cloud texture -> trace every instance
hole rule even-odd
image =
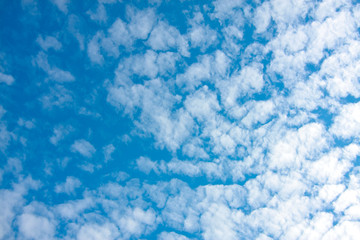
[[[269,0],[252,2],[239,0],[189,1],[130,1],[100,0],[88,3],[64,0],[38,1],[9,2],[10,15],[3,7],[0,11],[0,92],[0,203],[4,211],[0,218],[0,239],[180,239],[230,240],[242,239],[356,239],[360,234],[360,34],[360,4],[350,0],[298,1]]]

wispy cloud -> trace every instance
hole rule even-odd
[[[76,152],[80,154],[85,157],[89,158],[93,157],[92,156],[96,151],[96,150],[92,144],[84,139],[78,139],[80,140],[76,140],[71,146],[71,151]]]

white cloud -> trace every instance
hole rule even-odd
[[[50,66],[50,65],[48,61],[48,56],[44,52],[40,52],[36,57],[34,60],[35,64],[40,68],[47,73],[50,79],[57,82],[71,82],[75,80],[75,78],[70,72],[62,70],[57,67],[53,66]]]
[[[7,126],[4,123],[0,122],[0,149],[3,153],[6,150],[9,144],[11,139],[12,139],[12,133],[7,130]]]
[[[290,1],[272,0],[270,1],[272,13],[272,17],[277,24],[278,31],[285,29],[287,25],[290,25],[296,23],[300,19],[304,19],[309,11],[312,7],[312,2],[307,0]]]
[[[330,129],[330,133],[331,132],[337,136],[346,139],[353,137],[357,137],[360,133],[360,103],[349,103],[351,104],[344,105],[340,111],[339,115],[335,116],[334,122]]]
[[[83,34],[81,33],[82,31],[81,26],[82,28],[83,23],[81,19],[77,15],[73,14],[72,13],[69,17],[68,15],[67,28],[68,32],[73,35],[78,42],[80,51],[83,51],[85,47],[84,44],[85,38]]]
[[[13,76],[6,74],[0,72],[0,84],[1,82],[6,84],[8,85],[12,85],[15,80]]]
[[[150,230],[152,225],[156,225],[156,216],[153,210],[149,209],[145,211],[142,209],[137,207],[133,209],[128,209],[125,216],[122,216],[119,220],[119,226],[124,236],[124,238],[128,238],[131,236],[135,236],[133,237],[139,236],[143,233],[150,227]]]
[[[222,42],[222,47],[226,53],[230,56],[234,56],[234,57],[238,56],[239,53],[242,47],[241,42],[242,39],[243,41],[244,34],[243,29],[239,29],[239,28],[233,25],[230,25],[225,27],[221,30],[225,38],[223,44]]]
[[[30,121],[31,120],[24,120],[23,118],[19,118],[19,120],[17,122],[18,125],[24,127],[28,129],[33,129],[35,127],[34,120],[34,119]]]
[[[235,17],[239,10],[244,6],[244,2],[241,0],[217,0],[213,2],[215,9],[213,16],[223,21],[227,19],[235,19],[232,17]]]
[[[323,125],[316,123],[310,123],[300,128],[297,132],[289,131],[287,133],[284,137],[276,142],[274,146],[271,147],[269,166],[271,168],[279,169],[288,168],[296,168],[300,167],[302,163],[305,159],[309,159],[316,158],[321,151],[326,150],[329,145],[325,130]]]
[[[96,9],[96,11],[90,11],[90,9],[87,13],[90,17],[91,20],[101,23],[105,23],[106,22],[108,17],[107,14],[106,9],[104,5],[99,3]]]
[[[116,19],[107,32],[108,37],[105,37],[103,33],[98,32],[93,38],[90,43],[88,51],[90,59],[94,62],[101,63],[103,60],[100,51],[100,45],[106,52],[109,56],[118,57],[120,53],[119,50],[119,46],[130,47],[133,43],[134,40],[132,35],[129,32],[128,26],[125,22],[120,19]]]
[[[69,195],[74,194],[76,189],[80,187],[81,185],[81,184],[80,180],[74,177],[68,176],[65,182],[60,184],[57,184],[54,189],[56,193],[65,193]]]
[[[103,146],[103,150],[105,161],[110,161],[108,160],[112,159],[112,156],[111,156],[114,151],[115,151],[115,148],[113,144],[110,144],[108,145],[104,147]]]
[[[150,160],[149,158],[145,157],[141,157],[136,160],[136,162],[137,168],[141,171],[147,174],[148,174],[152,171],[156,172],[154,173],[159,173],[158,167],[156,162]]]
[[[7,111],[3,108],[4,107],[0,105],[0,120],[6,112]]]
[[[89,158],[93,157],[92,156],[96,151],[96,150],[92,144],[84,139],[78,139],[80,140],[76,140],[71,146],[71,150],[72,152],[76,152],[80,154],[85,157]]]
[[[217,97],[214,93],[209,90],[207,86],[205,86],[194,93],[188,96],[187,97],[184,103],[186,110],[190,113],[192,117],[197,119],[197,120],[202,122],[207,121],[215,121],[215,117],[220,108],[217,98]]]
[[[246,127],[251,128],[253,124],[260,123],[264,124],[274,112],[275,108],[275,105],[272,100],[267,100],[269,101],[261,101],[247,102],[251,104],[249,104],[249,109],[247,114],[241,121]]]
[[[0,217],[0,238],[4,239],[7,238],[14,238],[14,233],[12,232],[14,219],[18,212],[23,206],[25,202],[24,196],[27,194],[29,189],[37,190],[39,186],[39,182],[34,181],[32,178],[28,177],[28,178],[23,179],[18,183],[14,184],[11,189],[0,189],[0,205],[4,208]]]
[[[271,40],[267,46],[268,50],[272,50],[274,57],[271,61],[270,66],[271,71],[268,73],[275,72],[284,78],[282,80],[288,88],[295,83],[299,83],[299,79],[305,80],[307,71],[305,67],[308,62],[315,65],[319,64],[320,60],[325,57],[325,62],[327,61],[327,50],[344,51],[348,42],[352,39],[356,39],[355,20],[351,13],[347,7],[341,7],[330,17],[323,20],[306,22],[302,24],[298,21],[298,17],[304,18],[315,5],[306,1],[290,2],[278,4],[276,1],[271,1],[277,6],[273,6],[273,12],[272,16],[277,22],[277,30],[279,34]],[[353,94],[357,91],[351,90],[350,84],[354,84],[350,74],[346,77],[340,77],[341,72],[341,68],[327,68],[325,63],[324,67],[324,73],[328,70],[330,74],[328,90],[330,91],[332,96],[349,93]],[[337,61],[345,67],[348,63],[337,57],[331,57],[333,62]],[[351,73],[356,72],[356,69],[350,65],[348,71]],[[326,79],[328,76],[324,74],[319,79]],[[292,9],[296,12],[286,10],[287,8]],[[293,26],[287,25],[293,21]],[[300,8],[293,8],[299,4]],[[278,11],[282,14],[273,14]],[[351,58],[356,58],[354,53]],[[294,6],[286,6],[286,4],[292,5]],[[340,84],[340,88],[335,87]]]
[[[64,13],[67,14],[68,10],[68,6],[70,2],[69,0],[50,0],[52,1],[54,5],[56,5],[57,8]]]
[[[188,37],[190,41],[191,45],[191,47],[199,47],[203,53],[208,47],[209,47],[217,42],[217,31],[213,30],[208,26],[203,23],[204,18],[203,17],[202,13],[198,12],[194,14],[194,18],[189,20],[191,27],[188,32]]]
[[[127,11],[127,15],[130,19],[130,22],[128,27],[131,34],[131,35],[137,39],[147,39],[147,38],[149,34],[152,29],[156,19],[155,13],[154,13],[153,9],[146,9],[141,11],[134,8],[128,8]]]
[[[70,201],[56,205],[55,208],[54,212],[58,214],[62,218],[66,219],[67,220],[79,218],[81,217],[81,213],[85,211],[87,209],[93,208],[95,203],[94,199],[90,198],[91,197],[86,197],[86,198],[73,201]]]
[[[122,60],[119,65],[118,70],[125,74],[129,75],[134,74],[152,79],[158,76],[166,76],[173,73],[176,68],[176,64],[179,59],[179,55],[175,53],[171,52],[163,52],[157,53],[152,50],[148,50],[143,54],[138,54]]]
[[[269,2],[263,2],[260,6],[256,8],[254,18],[254,24],[256,28],[256,33],[261,33],[265,31],[268,27],[270,23],[271,19],[271,15],[270,8],[271,7]]]
[[[126,46],[130,44],[131,46],[131,41],[132,41],[130,37],[131,37],[127,26],[121,19],[116,19],[116,20],[109,29],[108,31],[110,35],[110,37],[114,42],[115,43],[119,45],[123,45]]]
[[[309,178],[314,180],[319,183],[325,183],[336,184],[340,183],[343,179],[345,174],[349,171],[352,166],[352,162],[357,154],[360,150],[359,146],[355,145],[348,145],[343,150],[335,149],[327,154],[323,156],[318,160],[309,164],[309,174],[310,174]],[[346,154],[349,150],[355,146],[354,153],[356,154]]]
[[[247,66],[242,69],[239,73],[234,73],[231,77],[229,81],[219,81],[218,84],[221,94],[221,99],[225,107],[232,107],[237,104],[236,101],[239,97],[246,96],[250,96],[255,93],[261,91],[264,86],[264,81],[262,72],[260,66],[254,65],[256,66]]]
[[[292,91],[291,95],[288,99],[289,103],[294,105],[299,108],[305,109],[309,111],[313,110],[319,107],[326,107],[326,104],[330,104],[329,102],[325,103],[327,99],[324,99],[324,94],[322,90],[324,86],[323,82],[318,80],[315,76],[314,78],[310,78],[306,83],[304,82],[300,82],[296,84]]]
[[[186,237],[186,236],[178,234],[174,232],[163,232],[158,235],[158,240],[188,240],[190,239]]]
[[[90,59],[93,63],[102,64],[104,60],[104,59],[100,51],[99,40],[102,36],[102,34],[103,33],[99,32],[89,41],[87,48],[87,53]]]
[[[173,174],[189,176],[190,177],[199,177],[205,175],[208,180],[218,180],[220,179],[224,181],[228,176],[226,176],[226,172],[227,168],[226,163],[222,162],[219,160],[214,160],[214,162],[198,161],[189,161],[174,159],[168,162],[163,161],[153,161],[146,157],[141,157],[136,160],[136,165],[139,170],[147,174],[148,174],[152,171],[158,175],[162,174],[173,175]],[[200,158],[197,155],[196,158]]]
[[[51,87],[49,92],[45,95],[44,95],[39,99],[45,109],[51,109],[55,106],[62,108],[68,105],[72,102],[73,102],[72,92],[60,85],[56,85],[53,87]]]
[[[351,3],[347,0],[333,1],[335,0],[325,0],[321,2],[320,2],[315,12],[316,19],[320,21],[322,21],[327,17],[331,17],[335,15],[338,9],[340,9],[343,7],[349,7]]]
[[[349,39],[355,38],[356,34],[354,19],[349,11],[339,11],[335,16],[331,18],[327,18],[324,22],[315,22],[311,24],[309,29],[309,33],[316,33],[313,35],[309,35],[311,40],[311,41],[308,47],[308,51],[310,56],[310,61],[317,63],[323,56],[323,50],[327,48],[330,49],[334,49],[340,46],[341,43],[345,43]]]
[[[73,130],[71,126],[66,126],[60,125],[55,127],[54,127],[53,131],[53,135],[49,138],[49,140],[53,145],[57,145],[59,141],[63,140],[65,137],[66,136]]]
[[[117,0],[98,0],[99,3],[112,4],[117,2]]]
[[[336,199],[339,195],[340,194],[344,191],[345,187],[344,185],[340,184],[326,184],[328,185],[324,185],[319,191],[319,195],[318,195],[320,199],[327,203],[329,203]]]
[[[23,10],[24,10],[28,13],[34,16],[39,15],[38,5],[38,1],[36,0],[21,0],[21,6]]]
[[[24,201],[22,197],[23,192],[22,191],[18,192],[19,188],[18,191],[11,191],[3,189],[1,189],[0,192],[0,203],[4,208],[2,213],[0,217],[0,238],[4,239],[5,237],[10,235],[11,234],[13,218],[15,217],[16,211],[15,213],[15,208],[23,205]]]
[[[315,215],[311,221],[307,223],[308,225],[309,226],[304,226],[305,230],[302,226],[306,224],[301,224],[301,227],[299,226],[300,224],[294,226],[284,237],[290,239],[297,239],[295,238],[304,239],[322,239],[323,235],[333,226],[333,215],[330,213],[324,212],[320,212]]]
[[[209,80],[211,76],[211,57],[207,55],[203,55],[199,60],[199,61],[189,66],[183,74],[178,74],[176,78],[176,82],[181,88],[184,84],[186,87],[186,89],[193,90],[197,87],[203,82],[201,81]]]
[[[188,44],[186,38],[184,38],[176,28],[167,24],[167,23],[160,21],[154,28],[151,33],[147,42],[153,50],[159,51],[157,50],[165,51],[171,49],[177,48],[183,56],[188,56]]]
[[[191,42],[191,46],[194,47],[201,47],[202,51],[205,51],[207,47],[213,44],[217,39],[216,33],[213,29],[212,31],[208,26],[203,26],[199,25],[201,26],[194,26],[191,30],[189,34],[189,37]]]
[[[300,54],[300,51],[304,49],[307,46],[309,39],[306,27],[302,26],[297,27],[299,28],[291,28],[286,31],[283,32],[276,37],[277,38],[272,39],[268,46],[274,48],[275,53],[277,52],[284,51],[287,55],[291,54],[296,53]]]
[[[220,0],[178,12],[188,18],[187,25],[177,28],[175,19],[166,19],[167,13],[161,14],[163,3],[152,1],[157,9],[138,9],[121,5],[127,11],[123,19],[111,17],[112,23],[106,24],[107,14],[115,0],[99,0],[97,12],[89,12],[93,27],[93,35],[87,35],[87,54],[92,63],[106,66],[106,74],[114,74],[114,80],[105,80],[104,85],[108,91],[107,101],[133,124],[128,132],[122,132],[122,143],[135,146],[138,137],[151,143],[147,157],[135,157],[128,174],[117,170],[104,175],[98,187],[88,187],[83,179],[67,176],[65,181],[51,186],[54,192],[69,194],[61,204],[49,206],[33,201],[24,208],[27,187],[14,183],[14,189],[0,189],[0,205],[5,207],[0,219],[0,238],[17,238],[12,229],[18,228],[18,238],[51,238],[60,233],[64,239],[139,239],[157,235],[158,239],[323,239],[354,238],[358,232],[360,216],[360,182],[358,165],[360,124],[360,104],[347,101],[357,101],[360,95],[359,80],[359,6],[353,6],[351,1],[326,0],[321,2],[305,0],[288,1],[274,0],[249,4],[245,1]],[[37,41],[42,49],[33,62],[55,82],[39,97],[44,108],[65,107],[73,101],[74,92],[69,90],[72,84],[63,82],[76,80],[70,73],[52,65],[53,56],[44,52],[52,49],[60,50],[65,42],[61,43],[53,37],[38,37]],[[16,125],[6,123],[13,113],[5,114],[0,106],[0,148],[5,155],[12,139],[24,141],[10,132],[25,131],[21,126],[32,127],[23,117],[15,116]],[[7,164],[0,171],[4,183],[10,175],[20,182],[27,169],[20,162],[28,157],[27,153],[23,158],[6,156]],[[86,139],[78,139],[69,147],[71,152],[90,159],[97,153],[95,147]],[[54,127],[49,142],[57,147],[73,129],[63,124]],[[115,150],[116,139],[103,141],[101,156],[108,161]],[[102,165],[88,159],[76,165],[92,176]],[[83,24],[68,29],[80,42],[86,37],[80,34]],[[162,155],[165,159],[157,160],[150,148],[170,153]],[[58,163],[63,169],[71,157],[56,157]],[[67,12],[69,1],[56,1],[62,11]],[[78,200],[65,200],[75,196],[82,186],[86,187]],[[88,106],[74,112],[82,114],[91,113]],[[77,18],[73,15],[67,20],[74,26]],[[2,82],[9,83],[9,75],[4,74]],[[65,222],[64,229],[57,227],[58,222]],[[111,73],[114,60],[117,65],[115,72]],[[103,169],[112,168],[114,161]],[[253,36],[245,35],[254,30]]]
[[[355,189],[348,189],[341,193],[341,195],[335,200],[337,201],[333,202],[333,206],[336,213],[340,213],[343,212],[353,206],[358,206],[360,203],[359,199],[360,195],[360,193]]]
[[[100,168],[103,166],[99,165],[101,164],[97,165],[90,163],[86,162],[88,163],[84,163],[77,166],[84,171],[91,173],[94,173],[95,170]]]
[[[74,76],[69,72],[67,71],[62,70],[56,67],[54,67],[48,71],[49,77],[53,80],[59,82],[71,82],[75,80]]]
[[[201,172],[201,171],[200,167],[196,164],[189,161],[182,161],[175,159],[173,159],[166,165],[169,172],[176,174],[183,174],[187,176],[193,177],[200,176]]]
[[[132,70],[133,68],[134,73],[138,74],[141,76],[148,76],[149,78],[153,78],[157,76],[158,72],[158,65],[156,64],[157,54],[153,51],[149,50],[143,55],[138,55],[134,58],[133,59],[132,64],[133,62]]]
[[[191,158],[209,159],[209,155],[206,152],[203,145],[201,140],[198,138],[194,138],[190,141],[188,142],[183,145],[182,150],[183,154]]]
[[[358,205],[354,205],[345,210],[345,213],[343,213],[347,216],[344,218],[349,219],[355,221],[359,221],[360,219],[360,204],[356,204]]]
[[[175,73],[176,65],[179,59],[179,55],[175,53],[171,52],[166,52],[164,53],[159,53],[157,58],[156,63],[158,65],[159,71],[159,75],[163,76],[166,75]]]
[[[163,80],[159,79],[155,79],[147,81],[143,85],[139,84],[132,84],[127,81],[127,77],[120,74],[118,76],[119,86],[112,86],[109,90],[108,101],[113,105],[121,109],[124,109],[125,113],[132,114],[139,109],[141,114],[139,119],[135,123],[139,130],[140,131],[154,136],[159,147],[167,147],[169,150],[174,151],[179,148],[179,146],[190,134],[192,130],[193,122],[189,114],[182,109],[176,110],[171,113],[172,106],[178,101],[179,97],[172,94]]]
[[[109,223],[106,223],[102,225],[96,224],[86,224],[81,227],[78,233],[76,238],[80,240],[109,240],[114,239],[118,237],[118,230],[114,225]]]
[[[226,76],[227,73],[230,65],[231,61],[227,55],[223,52],[219,50],[218,49],[215,53],[215,62],[213,67],[216,69],[216,73],[220,75],[221,76]]]
[[[355,239],[359,236],[360,232],[360,224],[359,222],[349,221],[343,221],[345,222],[341,222],[334,226],[330,231],[326,233],[323,237],[325,239],[333,240],[341,238],[346,239]]]
[[[23,169],[22,163],[20,159],[16,158],[8,158],[7,164],[5,165],[4,170],[8,172],[11,172],[15,174],[20,174]]]
[[[41,216],[34,215],[29,213],[25,213],[20,216],[18,220],[19,222],[19,231],[22,236],[26,239],[53,239],[55,234],[55,226],[48,218]]]
[[[360,86],[357,75],[358,76],[360,72],[359,64],[360,62],[360,43],[356,40],[352,40],[348,44],[344,45],[340,48],[338,48],[334,54],[325,59],[323,63],[319,72],[320,77],[326,79],[326,88],[331,96],[338,97],[346,97],[347,95],[351,95],[355,97],[360,97]]]
[[[49,51],[47,50],[52,48],[57,51],[58,51],[62,48],[62,44],[56,38],[52,36],[47,36],[44,38],[40,35],[39,35],[36,40],[36,41],[44,51]]]
[[[221,239],[228,240],[233,240],[238,239],[236,229],[236,224],[233,218],[241,217],[241,211],[238,217],[236,211],[231,211],[227,206],[213,203],[209,207],[201,217],[201,223],[203,230],[202,235],[204,239],[211,240]]]

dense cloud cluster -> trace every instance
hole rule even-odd
[[[171,240],[204,239],[208,240],[257,239],[354,239],[360,235],[360,5],[351,0],[276,0],[256,1],[234,0],[194,1],[168,1],[162,0],[136,1],[99,0],[91,3],[65,0],[24,0],[11,3],[0,11],[0,22],[10,22],[0,32],[0,191],[0,239],[148,239]]]

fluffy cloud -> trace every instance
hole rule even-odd
[[[50,64],[48,62],[48,57],[45,53],[41,52],[40,52],[34,60],[35,64],[40,68],[47,73],[50,79],[57,82],[71,82],[75,80],[74,76],[69,72],[67,71],[65,71],[56,67],[50,66]]]
[[[66,14],[68,11],[69,0],[52,0],[53,4],[61,11]]]
[[[82,240],[90,239],[93,240],[98,240],[102,239],[107,240],[113,239],[117,237],[116,230],[117,230],[115,226],[111,224],[98,225],[96,224],[88,224],[81,227],[77,235],[77,239]]]
[[[64,139],[66,135],[67,135],[73,130],[71,126],[64,126],[61,125],[54,127],[53,131],[53,135],[49,138],[49,140],[53,145],[57,145],[59,142],[60,141]]]
[[[96,150],[92,144],[84,139],[78,139],[80,140],[76,140],[71,146],[71,151],[76,152],[80,154],[85,157],[89,158],[93,157],[92,156],[96,151]]]
[[[161,240],[187,240],[190,239],[182,235],[178,234],[174,232],[162,232],[162,233],[158,235],[158,239]]]
[[[24,213],[19,218],[19,230],[22,236],[26,239],[51,239],[54,237],[55,231],[55,225],[49,221],[46,217],[38,216],[32,214]]]
[[[4,206],[4,210],[0,218],[0,238],[12,238],[14,234],[12,230],[13,228],[13,222],[16,215],[18,214],[19,208],[22,208],[25,203],[24,195],[25,197],[30,189],[35,190],[39,188],[39,182],[34,181],[32,178],[27,178],[14,185],[12,189],[1,189],[0,200],[1,205]]]
[[[152,28],[156,18],[154,11],[151,9],[146,9],[142,11],[140,11],[134,8],[128,8],[127,11],[127,15],[129,16],[130,20],[129,26],[129,30],[132,36],[136,38],[142,39],[146,39]]]
[[[265,31],[269,25],[271,20],[270,4],[268,1],[263,3],[262,2],[261,6],[257,7],[254,16],[254,24],[256,28],[256,32],[259,33],[261,33]]]
[[[80,180],[74,177],[67,177],[65,182],[57,185],[55,187],[55,192],[58,193],[65,193],[71,195],[69,194],[74,194],[74,193],[76,189],[77,188],[81,186],[81,184]]]
[[[12,85],[15,80],[13,76],[6,74],[0,72],[0,82],[2,82],[8,85]]]
[[[99,40],[101,36],[101,33],[97,33],[89,42],[87,48],[87,53],[91,61],[98,64],[102,64],[103,60],[103,56],[101,55],[100,48]]]
[[[186,71],[182,74],[177,75],[176,81],[179,86],[185,86],[188,90],[193,90],[200,85],[202,81],[204,81],[209,80],[211,72],[211,57],[207,55],[205,55],[200,58],[198,62],[194,63],[186,69]]]
[[[11,139],[11,134],[7,129],[6,125],[4,123],[0,123],[0,149],[1,151],[5,151],[7,147],[8,146]]]
[[[112,154],[115,150],[115,148],[113,144],[110,144],[104,147],[103,148],[104,155],[105,161],[107,161],[111,159],[112,159],[112,155],[111,157]]]
[[[171,49],[177,48],[180,53],[184,56],[188,56],[189,55],[188,48],[188,44],[186,38],[182,36],[178,30],[175,27],[171,26],[164,22],[159,22],[154,28],[151,33],[148,40],[148,43],[153,50],[158,50],[165,51]]]
[[[360,132],[360,124],[359,120],[360,110],[360,104],[358,103],[353,103],[355,104],[350,104],[343,106],[338,116],[335,117],[333,125],[331,127],[330,131],[336,135],[336,136],[344,138],[357,137]]]
[[[189,20],[191,27],[189,30],[188,34],[191,45],[191,47],[200,47],[201,51],[204,51],[209,47],[217,42],[217,33],[208,26],[204,24],[204,20],[203,15],[199,12],[198,12],[194,14],[194,18]]]
[[[52,109],[53,107],[57,107],[62,108],[66,106],[72,102],[73,100],[72,92],[70,91],[66,88],[60,85],[54,85],[56,86],[50,88],[49,93],[45,94],[39,99],[45,109]]]
[[[37,40],[36,40],[37,42],[44,51],[47,51],[52,48],[57,51],[61,49],[62,48],[62,44],[54,37],[50,36],[46,36],[44,39],[42,36],[38,36]]]

